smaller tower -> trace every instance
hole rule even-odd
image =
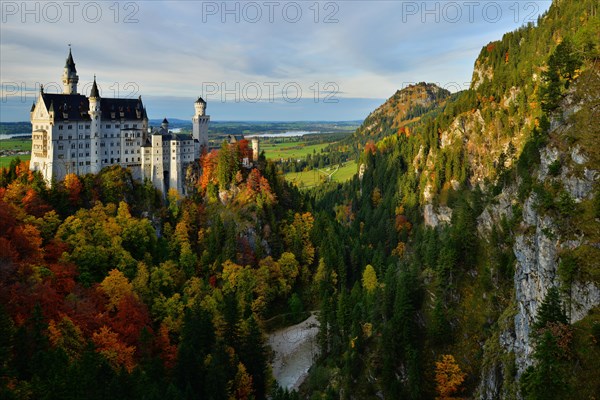
[[[253,160],[254,162],[258,162],[260,151],[259,138],[257,137],[253,137],[252,140]]]
[[[77,94],[77,84],[79,79],[77,73],[74,61],[71,52],[71,48],[69,48],[69,52],[63,72],[62,80],[63,84],[63,94]]]
[[[193,137],[199,144],[199,148],[196,152],[196,157],[200,157],[199,156],[203,149],[208,149],[208,125],[210,118],[206,113],[206,103],[200,96],[194,104],[195,114],[192,119],[193,123]]]
[[[88,113],[90,116],[90,157],[90,173],[96,174],[101,170],[101,166],[99,152],[100,131],[101,121],[101,101],[96,81],[96,77],[94,76],[93,86],[90,92],[89,103],[89,109]]]
[[[169,123],[165,116],[162,122],[161,127],[162,128],[166,130],[167,132],[168,130]]]

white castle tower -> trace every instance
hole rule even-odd
[[[63,94],[77,94],[77,85],[79,78],[76,70],[74,61],[72,55],[70,47],[69,52],[63,72],[62,80],[63,84]]]
[[[100,140],[101,114],[100,97],[96,81],[96,77],[94,76],[93,86],[90,92],[89,103],[90,127],[90,172],[95,174],[99,172],[101,168],[101,164],[99,161],[99,148],[98,143]]]
[[[206,103],[200,96],[194,104],[195,110],[195,114],[192,119],[193,125],[192,137],[199,143],[199,148],[197,152],[198,156],[202,153],[202,151],[208,149],[208,125],[210,120],[210,116],[206,115],[205,111],[206,109]]]

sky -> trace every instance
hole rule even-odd
[[[486,44],[527,23],[537,21],[537,17],[549,8],[551,1],[378,1],[192,1],[4,1],[0,1],[0,122],[28,121],[30,109],[43,83],[46,92],[62,92],[61,78],[70,43],[79,78],[78,93],[88,94],[95,75],[103,97],[142,97],[150,118],[191,119],[194,101],[201,95],[208,103],[207,112],[213,120],[264,121],[322,121],[361,120],[399,89],[416,82],[433,82],[453,92],[468,88],[475,59]]]

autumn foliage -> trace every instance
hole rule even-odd
[[[466,376],[462,371],[452,355],[443,355],[440,360],[436,362],[435,378],[437,395],[436,400],[451,400],[460,398],[458,397],[453,397],[460,392],[460,388]]]

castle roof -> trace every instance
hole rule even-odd
[[[197,103],[206,104],[206,100],[205,102],[202,98],[203,97],[199,97],[195,103]]]
[[[77,72],[76,70],[74,61],[72,56],[71,49],[69,49],[69,54],[66,60],[65,68],[69,69],[68,70],[76,73]]]
[[[100,97],[99,92],[97,85],[95,75],[92,88],[90,94],[90,98],[98,98]]]
[[[53,105],[55,113],[54,121],[89,121],[90,117],[88,113],[89,109],[89,101],[86,96],[79,94],[64,94],[42,93],[41,95],[47,109],[50,110],[50,105]],[[102,120],[106,121],[123,119],[128,120],[137,120],[141,121],[147,118],[141,99],[100,98],[101,116]]]

